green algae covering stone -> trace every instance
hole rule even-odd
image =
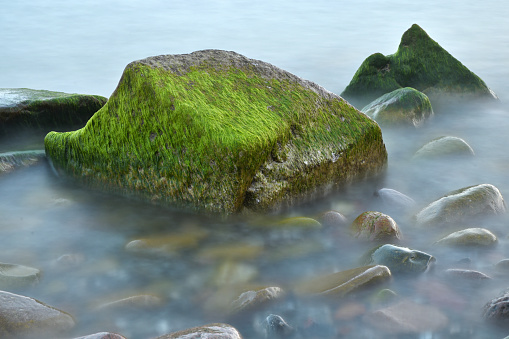
[[[357,107],[362,107],[382,95],[403,87],[411,87],[426,94],[434,105],[436,100],[447,101],[452,98],[461,100],[478,98],[497,99],[496,95],[489,89],[483,80],[476,75],[439,45],[418,25],[414,24],[403,34],[400,44],[396,53],[385,56],[380,53],[373,54],[364,61],[354,75],[350,83],[340,95]]]
[[[57,171],[74,177],[86,185],[119,193],[135,194],[157,202],[196,210],[228,214],[244,211],[264,211],[292,205],[296,202],[324,194],[353,179],[375,174],[385,167],[387,154],[379,126],[340,97],[319,86],[262,61],[250,59],[236,53],[217,50],[205,50],[189,54],[156,56],[133,62],[126,67],[117,88],[105,106],[92,117],[84,128],[73,132],[62,133],[50,132],[45,139],[46,153]]]

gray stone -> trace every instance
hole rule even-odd
[[[32,337],[43,338],[58,337],[74,327],[75,323],[74,319],[68,314],[31,298],[11,293],[0,291],[0,337],[11,337],[15,338]]]
[[[262,289],[254,291],[253,290],[244,292],[235,300],[233,301],[231,306],[232,310],[232,313],[238,314],[247,311],[251,311],[267,305],[275,300],[282,298],[285,294],[284,290],[279,287],[267,287]]]
[[[0,263],[0,289],[10,289],[14,288],[18,289],[27,287],[32,286],[38,283],[40,279],[41,273],[39,269],[21,265],[5,263]]]
[[[413,159],[423,159],[440,158],[454,156],[474,156],[475,152],[466,141],[460,138],[452,136],[442,136],[427,143],[418,150],[416,152],[413,157]]]
[[[45,158],[45,154],[44,150],[35,150],[31,151],[20,151],[12,152],[0,153],[0,175],[2,174],[11,172],[16,169],[19,168],[31,166],[39,163]]]
[[[428,205],[415,216],[417,224],[423,226],[434,226],[444,224],[450,224],[454,225],[477,216],[490,215],[498,215],[506,213],[505,203],[501,193],[495,186],[488,184],[480,184],[482,185],[472,186],[453,191],[448,193],[444,196]]]
[[[431,264],[437,260],[434,257],[427,253],[407,248],[389,244],[385,244],[376,248],[368,253],[365,264],[375,264],[387,266],[393,274],[400,273],[418,273],[426,271]]]
[[[415,207],[416,203],[413,199],[406,195],[396,190],[388,188],[382,188],[375,192],[375,196],[380,199],[383,204],[383,206],[390,210],[403,211],[409,211]]]
[[[339,212],[331,210],[332,211],[327,211],[323,213],[319,216],[318,221],[323,225],[327,227],[342,227],[346,225],[347,223],[347,219],[344,215]]]
[[[221,323],[214,323],[216,324],[211,324],[192,328],[168,334],[155,338],[158,339],[189,339],[193,338],[212,339],[242,339],[241,334],[235,328],[230,325]]]
[[[454,246],[479,246],[483,247],[496,245],[497,241],[497,237],[490,231],[486,229],[482,228],[470,228],[452,233],[441,239],[435,243],[439,245]]]
[[[118,334],[109,332],[99,332],[101,333],[97,333],[89,335],[79,337],[73,339],[126,339],[126,338]]]
[[[509,292],[505,291],[499,296],[493,299],[484,305],[483,310],[483,318],[491,322],[494,322],[505,327],[509,327]]]
[[[426,119],[434,115],[430,100],[425,94],[420,92],[415,89],[409,87],[405,87],[393,91],[382,96],[370,103],[362,109],[362,112],[371,117],[382,126],[389,126],[408,125],[416,127],[420,127]]]

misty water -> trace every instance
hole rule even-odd
[[[438,259],[433,270],[417,276],[392,279],[387,286],[406,299],[434,305],[450,319],[446,327],[437,332],[423,331],[408,338],[502,338],[509,334],[509,329],[495,327],[481,320],[482,306],[508,287],[507,279],[492,267],[500,260],[509,258],[509,216],[501,216],[469,221],[453,230],[417,228],[409,213],[400,213],[383,204],[372,194],[381,187],[393,188],[413,198],[420,209],[451,190],[483,183],[495,185],[505,198],[509,197],[509,82],[509,5],[504,1],[428,1],[424,2],[386,1],[329,2],[325,1],[191,1],[181,2],[155,1],[17,1],[4,3],[0,12],[0,88],[28,88],[110,96],[128,62],[154,55],[185,53],[208,48],[232,50],[249,57],[266,61],[340,94],[364,59],[372,53],[394,54],[404,31],[416,22],[439,44],[485,81],[500,99],[500,103],[435,108],[435,116],[421,128],[383,128],[383,136],[389,155],[387,172],[375,180],[354,183],[332,195],[275,215],[227,220],[185,213],[124,197],[90,191],[54,175],[46,162],[0,177],[0,261],[41,268],[43,275],[38,285],[12,290],[72,314],[77,324],[67,338],[103,331],[119,332],[128,338],[150,338],[174,331],[215,322],[231,322],[247,338],[263,337],[255,327],[269,313],[281,314],[293,326],[311,331],[302,337],[379,338],[385,336],[362,320],[362,313],[345,320],[337,315],[345,305],[362,305],[365,313],[372,310],[371,290],[351,298],[325,302],[290,297],[242,320],[230,318],[220,311],[231,290],[264,286],[290,287],[295,281],[359,266],[359,259],[371,245],[353,240],[341,230],[320,230],[309,233],[272,230],[252,226],[288,216],[316,217],[326,210],[338,210],[351,221],[364,211],[375,210],[388,213],[397,221],[403,235],[402,245],[430,253]],[[474,150],[476,156],[417,162],[411,160],[412,154],[426,142],[443,135],[462,137]],[[455,230],[470,227],[485,227],[498,236],[498,245],[489,249],[442,249],[432,243]],[[198,238],[198,243],[169,254],[139,255],[126,250],[126,245],[134,239],[183,233]],[[139,312],[98,311],[98,306],[104,303],[139,294],[157,295],[162,302]],[[448,268],[466,268],[481,271],[493,279],[477,283],[449,281],[439,273]],[[2,152],[31,148],[43,148],[41,136],[0,144]],[[231,255],[218,253],[229,247]]]

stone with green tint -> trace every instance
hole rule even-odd
[[[385,56],[379,52],[368,57],[359,67],[350,83],[340,95],[357,107],[362,107],[380,96],[400,88],[411,87],[426,94],[432,102],[436,100],[448,100],[452,98],[459,100],[467,100],[477,98],[483,98],[491,100],[497,99],[496,95],[488,88],[484,81],[476,75],[439,45],[418,25],[414,24],[403,34],[400,44],[396,53]]]
[[[428,97],[424,94],[410,87],[400,88],[382,96],[370,103],[362,109],[362,112],[371,117],[383,126],[391,126],[408,125],[418,127],[422,125],[424,121],[433,115],[433,110]]]
[[[436,242],[436,244],[450,246],[461,246],[484,247],[494,246],[497,242],[497,237],[490,231],[486,229],[482,228],[469,228],[463,230],[452,233],[441,239]]]
[[[423,226],[456,225],[470,219],[481,216],[506,214],[506,206],[503,197],[498,188],[490,184],[481,184],[467,187],[447,193],[446,195],[431,203],[416,214],[415,218],[418,225]]]
[[[249,59],[236,53],[216,50],[204,50],[185,55],[165,55],[132,62],[126,67],[117,88],[105,106],[94,115],[83,129],[67,133],[49,133],[45,139],[46,152],[59,172],[72,176],[85,185],[125,194],[133,194],[157,202],[195,210],[230,214],[241,211],[265,211],[289,206],[301,201],[326,194],[345,182],[379,172],[386,164],[387,154],[378,125],[338,96],[313,83],[304,80],[265,62]]]
[[[453,156],[474,156],[475,152],[467,142],[461,138],[452,136],[443,136],[432,140],[424,145],[414,154],[413,159],[432,159],[448,157]]]
[[[5,263],[0,263],[0,289],[11,289],[13,288],[17,289],[24,288],[38,284],[41,274],[40,270],[35,268],[22,265],[13,264]]]
[[[21,88],[0,88],[0,135],[28,128],[41,130],[46,133],[52,130],[68,130],[67,128],[83,127],[93,114],[97,111],[106,103],[107,99],[103,97],[95,95],[69,94],[67,93]]]

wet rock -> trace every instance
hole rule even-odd
[[[36,284],[40,281],[41,273],[39,269],[26,266],[6,263],[0,263],[0,289],[5,289],[9,290],[14,288],[17,289],[25,288]]]
[[[326,227],[335,228],[339,228],[343,227],[347,225],[347,219],[344,215],[339,212],[332,210],[331,211],[327,211],[321,214],[318,219],[319,222]]]
[[[387,154],[380,128],[373,120],[358,111],[339,96],[263,61],[250,59],[231,51],[203,50],[188,54],[156,56],[132,62],[125,68],[117,88],[103,108],[96,113],[83,129],[65,134],[52,132],[45,137],[45,148],[57,171],[94,188],[124,193],[162,204],[225,215],[241,212],[276,210],[322,196],[355,177],[379,173],[386,166]]]
[[[391,278],[391,272],[386,266],[378,265],[370,265],[339,272],[324,276],[319,276],[299,283],[295,288],[295,292],[302,295],[320,295],[334,297],[342,297],[365,287],[382,283]]]
[[[505,327],[509,327],[509,291],[505,291],[500,295],[493,299],[484,305],[482,314],[483,318],[491,322],[496,323]]]
[[[83,254],[79,253],[70,253],[59,256],[53,263],[54,268],[62,269],[66,269],[79,267],[81,265],[85,262],[85,257]]]
[[[159,297],[152,295],[137,295],[102,304],[97,307],[97,311],[114,312],[127,312],[148,310],[152,309],[156,309],[160,307],[164,304],[163,300]]]
[[[0,337],[20,338],[25,337],[37,337],[42,338],[58,337],[74,327],[75,323],[74,319],[68,314],[64,312],[31,298],[2,291],[0,291]]]
[[[436,261],[434,257],[427,253],[411,249],[405,247],[401,247],[389,244],[385,244],[374,249],[366,255],[365,264],[371,264],[384,265],[388,267],[392,273],[417,273],[424,272],[432,263]]]
[[[186,339],[195,338],[218,339],[242,339],[241,334],[233,327],[231,325],[219,323],[214,323],[216,324],[211,324],[192,328],[168,334],[155,338],[158,339]]]
[[[403,211],[409,211],[415,207],[416,203],[413,199],[402,193],[396,190],[388,188],[382,188],[375,192],[375,197],[379,198],[382,202],[383,206],[390,210]]]
[[[463,230],[452,233],[441,239],[435,243],[439,245],[456,246],[481,246],[483,247],[496,245],[497,241],[497,237],[493,233],[486,229],[482,228],[471,228]]]
[[[473,270],[461,269],[448,269],[444,271],[446,275],[452,278],[459,279],[469,280],[471,281],[488,280],[492,278],[481,272]]]
[[[466,141],[460,138],[452,136],[443,136],[433,140],[429,142],[423,146],[414,154],[413,159],[426,159],[446,157],[455,156],[471,156],[475,155],[474,151]]]
[[[273,224],[271,227],[274,228],[281,228],[302,229],[319,229],[322,227],[321,223],[316,220],[312,218],[304,217],[293,217],[291,218],[286,218]]]
[[[478,216],[489,215],[499,215],[506,212],[506,208],[504,200],[501,193],[495,186],[488,184],[482,184],[464,188],[447,193],[446,195],[433,202],[416,214],[415,218],[418,225],[425,226],[434,226],[443,224],[454,225],[461,222]]]
[[[237,299],[233,301],[231,305],[232,313],[237,314],[243,313],[247,311],[253,311],[260,308],[265,306],[278,299],[282,298],[285,294],[284,290],[279,287],[268,287],[255,291],[247,291],[241,294]]]
[[[504,259],[502,260],[501,260],[495,264],[495,268],[497,271],[497,272],[505,274],[509,274],[509,259]]]
[[[438,308],[429,305],[419,304],[409,300],[405,300],[398,303],[367,314],[364,318],[365,322],[386,334],[419,334],[423,332],[432,332],[440,330],[446,327],[449,321],[447,316]]]
[[[67,130],[67,128],[83,127],[89,119],[107,102],[106,98],[95,95],[85,95],[20,88],[9,89],[4,88],[0,90],[0,135],[9,134],[13,132],[28,128],[36,129],[46,133],[52,130]]]
[[[97,333],[80,337],[74,338],[75,339],[126,339],[126,338],[120,335],[115,333],[105,332],[99,332],[101,333]]]
[[[357,107],[361,107],[382,95],[403,87],[409,86],[423,92],[427,95],[434,104],[436,100],[446,100],[463,101],[481,98],[493,101],[497,99],[496,95],[492,92],[480,78],[469,70],[459,61],[452,56],[436,42],[418,25],[414,24],[403,34],[400,44],[396,53],[386,56],[380,53],[373,54],[365,60],[355,74],[350,83],[340,95]]]
[[[361,214],[354,220],[350,227],[351,232],[356,238],[373,241],[388,241],[401,239],[401,233],[398,226],[394,220],[389,216],[380,212],[369,211]]]
[[[198,229],[196,230],[189,230],[185,232],[165,235],[157,235],[150,237],[134,240],[128,243],[125,247],[126,251],[139,254],[163,256],[173,256],[177,254],[181,251],[190,249],[197,248],[202,240],[207,237],[208,232],[204,230]]]
[[[212,282],[215,286],[220,286],[240,284],[246,283],[254,279],[258,274],[258,270],[255,266],[244,263],[240,263],[232,260],[226,260],[218,266],[215,272],[213,277]]]
[[[396,300],[397,296],[398,297],[397,293],[390,289],[382,289],[382,290],[376,293],[371,300],[375,304],[386,304],[392,301]]]
[[[371,117],[382,126],[389,126],[408,125],[418,127],[422,125],[426,119],[430,118],[434,113],[428,97],[423,93],[411,87],[404,87],[383,95],[370,103],[362,109],[362,112]]]
[[[22,151],[14,152],[0,153],[0,175],[2,174],[9,173],[18,168],[26,167],[34,165],[40,162],[45,158],[45,154],[44,150],[36,150],[32,151]]]
[[[282,317],[278,315],[270,314],[264,321],[262,327],[264,330],[264,334],[265,338],[291,338],[295,333],[295,329],[286,322]]]

